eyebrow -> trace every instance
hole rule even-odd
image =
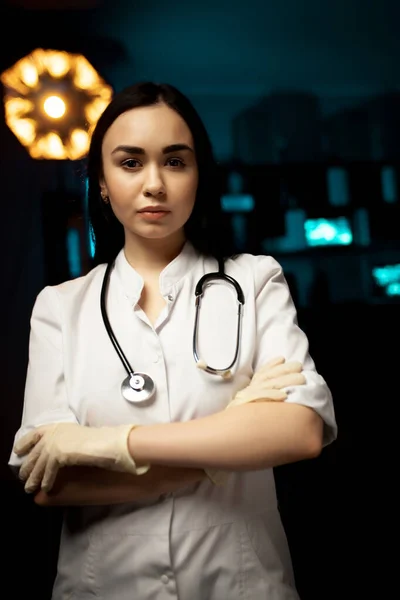
[[[124,152],[128,154],[137,155],[143,155],[146,153],[144,148],[139,147],[135,146],[123,145],[119,145],[112,151],[112,155],[118,152]],[[179,144],[174,144],[167,146],[162,149],[162,154],[168,154],[172,152],[182,151],[183,150],[187,150],[193,152],[192,148],[186,144],[178,143]]]

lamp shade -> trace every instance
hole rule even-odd
[[[89,147],[91,132],[98,119],[111,100],[113,92],[111,87],[101,78],[95,69],[83,55],[56,50],[47,50],[38,48],[2,73],[1,78],[4,88],[5,118],[8,126],[34,159],[78,160],[85,156]]]

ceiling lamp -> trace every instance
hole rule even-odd
[[[88,151],[91,131],[102,113],[112,99],[112,90],[83,55],[52,50],[36,49],[32,53],[21,59],[0,76],[4,87],[5,118],[8,126],[34,159],[78,160],[84,157]]]

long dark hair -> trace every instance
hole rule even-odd
[[[95,246],[94,265],[112,261],[124,245],[124,232],[122,224],[116,218],[109,204],[105,204],[101,199],[99,179],[102,173],[102,147],[103,139],[108,129],[119,115],[134,108],[153,105],[162,102],[174,110],[184,119],[192,134],[198,167],[199,179],[194,209],[184,228],[186,237],[200,253],[218,258],[226,258],[232,255],[232,243],[220,204],[221,187],[217,164],[214,157],[210,139],[202,120],[189,99],[174,87],[168,84],[156,84],[152,82],[142,82],[128,87],[116,94],[99,119],[92,134],[87,164],[88,186],[88,207],[91,232]]]

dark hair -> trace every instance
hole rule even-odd
[[[214,157],[210,138],[201,119],[189,99],[173,86],[166,84],[157,84],[150,82],[142,82],[128,87],[116,94],[99,119],[92,134],[87,166],[88,184],[88,207],[91,232],[95,246],[94,265],[112,261],[124,245],[124,232],[122,224],[116,218],[109,204],[105,204],[101,199],[99,179],[102,173],[102,147],[103,139],[108,129],[119,115],[134,108],[153,105],[162,102],[178,113],[185,121],[192,133],[199,174],[199,179],[195,204],[192,213],[185,226],[185,235],[197,250],[206,255],[211,255],[217,258],[225,258],[232,255],[231,241],[229,237],[229,230],[223,222],[224,218],[220,204],[221,187],[217,164]]]

